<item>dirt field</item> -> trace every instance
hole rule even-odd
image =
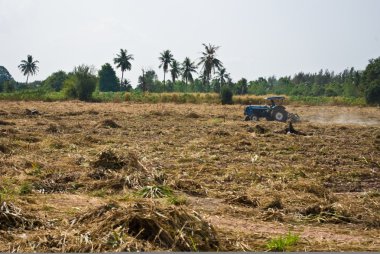
[[[243,106],[104,103],[58,102],[0,102],[0,195],[2,203],[0,211],[0,251],[52,252],[164,250],[265,251],[269,240],[289,232],[300,236],[299,242],[287,250],[296,251],[380,251],[380,108],[335,107],[288,107],[289,111],[298,113],[304,121],[293,126],[302,135],[286,134],[287,124],[262,120],[255,122],[243,122]],[[27,115],[25,109],[37,109],[39,114]]]

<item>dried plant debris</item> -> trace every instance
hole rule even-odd
[[[0,144],[0,153],[7,154],[8,154],[12,151],[4,144]]]
[[[34,188],[39,192],[42,193],[62,193],[70,191],[74,191],[80,187],[80,185],[76,183],[76,181],[79,177],[79,173],[63,173],[65,174],[57,173],[54,173],[44,176],[42,180],[39,180],[33,183]]]
[[[190,179],[182,179],[175,181],[175,183],[173,185],[174,188],[178,190],[180,190],[190,195],[195,196],[203,197],[207,196],[207,191],[202,185],[195,181]]]
[[[102,121],[97,124],[97,127],[110,128],[120,128],[122,127],[113,120],[111,119],[107,119]]]
[[[8,204],[8,211],[3,207],[0,224],[0,252],[101,252],[193,250],[232,251],[265,251],[267,242],[276,235],[285,235],[290,228],[304,237],[293,251],[372,251],[380,249],[380,170],[380,112],[376,107],[297,106],[295,110],[306,120],[292,124],[273,121],[243,122],[243,108],[237,105],[118,103],[92,103],[76,101],[66,101],[51,103],[32,101],[0,101],[0,108],[8,112],[0,118],[3,122],[0,126],[0,199]],[[26,115],[25,108],[36,108],[44,114],[34,116]],[[293,132],[289,126],[308,135],[285,134]],[[211,231],[204,219],[216,227]],[[86,219],[74,222],[86,214],[90,216]],[[111,120],[121,128],[113,128]],[[214,239],[217,231],[217,244],[209,239]],[[188,223],[183,222],[187,216],[191,217]],[[351,121],[341,121],[341,116],[347,118]]]
[[[51,133],[57,133],[61,132],[59,127],[57,126],[59,125],[54,124],[50,124],[48,128],[47,127],[46,132]]]
[[[116,152],[116,149],[107,148],[102,151],[97,155],[97,159],[92,162],[92,166],[96,168],[107,170],[117,171],[123,169],[146,171],[146,169],[143,165],[139,160],[138,156],[133,152],[128,151],[128,152],[124,154]]]
[[[0,120],[0,125],[15,125],[15,123],[6,121],[4,120]]]
[[[187,114],[186,117],[189,118],[196,118],[194,119],[199,118],[202,116],[195,112],[191,112]]]
[[[40,115],[40,112],[36,109],[25,109],[25,114],[30,116],[33,115]]]
[[[327,205],[315,204],[307,207],[300,213],[308,217],[307,218],[307,219],[321,223],[349,223],[357,221],[349,215],[347,211],[341,208],[335,207],[332,205]]]
[[[253,198],[246,195],[240,195],[242,196],[238,196],[227,199],[226,202],[230,204],[240,205],[248,207],[258,207],[259,205],[259,201],[257,198]]]
[[[0,206],[0,230],[5,230],[20,229],[18,228],[25,229],[30,229],[43,226],[43,225],[42,221],[35,217],[34,216],[22,213],[21,209],[17,207],[12,203],[10,203],[3,201]]]
[[[159,203],[137,202],[139,203],[130,204],[126,207],[122,207],[116,204],[112,203],[93,209],[88,212],[77,217],[71,221],[71,227],[78,227],[83,230],[89,232],[93,243],[107,239],[108,244],[104,245],[103,250],[109,250],[111,247],[120,246],[119,250],[128,250],[128,245],[131,237],[141,241],[146,241],[152,244],[152,249],[165,249],[175,251],[216,251],[219,247],[219,242],[214,228],[197,214],[188,212],[183,209],[175,207],[162,207]],[[85,228],[80,225],[90,225]]]

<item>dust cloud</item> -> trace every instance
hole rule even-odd
[[[327,114],[319,114],[315,115],[311,115],[304,117],[304,120],[317,123],[326,124],[341,124],[350,125],[371,126],[380,126],[380,119],[373,117],[355,114],[341,114],[337,115]]]

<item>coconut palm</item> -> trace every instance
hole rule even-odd
[[[216,74],[217,75],[216,77],[218,81],[219,81],[221,86],[223,86],[230,77],[228,73],[227,73],[225,68],[221,68]]]
[[[39,61],[35,60],[32,59],[34,58],[30,55],[28,55],[27,58],[27,60],[22,60],[20,65],[18,67],[23,73],[24,77],[25,75],[27,76],[26,83],[27,85],[28,81],[29,75],[34,75],[38,72],[39,68],[38,69],[37,63],[39,63]]]
[[[202,52],[202,56],[200,59],[200,63],[199,61],[198,66],[202,65],[202,70],[204,78],[204,79],[207,83],[211,79],[212,71],[215,75],[215,68],[219,69],[218,70],[222,68],[223,66],[222,62],[218,59],[216,57],[216,52],[219,48],[219,46],[216,46],[209,44],[210,45],[202,44],[205,48],[205,52]]]
[[[166,50],[162,52],[160,58],[159,56],[159,61],[160,59],[161,63],[159,67],[160,69],[162,66],[164,73],[164,86],[165,84],[165,75],[168,71],[168,68],[170,64],[174,59],[173,60],[173,56],[170,50]]]
[[[173,83],[174,84],[177,78],[181,75],[181,71],[180,64],[175,60],[173,60],[170,65],[171,66],[171,70],[170,71]]]
[[[133,55],[128,55],[127,50],[120,49],[120,53],[119,55],[118,53],[116,58],[114,58],[114,64],[116,64],[117,68],[120,68],[122,73],[120,84],[121,86],[123,83],[123,75],[125,70],[131,70],[132,65],[131,64],[131,60],[134,60]]]
[[[194,62],[191,62],[190,58],[186,57],[183,63],[182,64],[182,77],[185,81],[186,84],[188,84],[188,81],[193,82],[193,78],[192,73],[196,73],[197,71],[196,72],[197,67],[196,67]]]

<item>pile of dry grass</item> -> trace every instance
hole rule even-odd
[[[195,112],[191,112],[187,114],[186,117],[189,118],[196,118],[194,119],[199,118],[202,116]]]
[[[0,125],[15,125],[15,123],[2,120],[0,120]]]
[[[113,120],[111,119],[107,119],[105,120],[104,120],[100,122],[96,125],[96,127],[111,128],[120,128],[122,127]]]
[[[47,127],[46,132],[51,133],[59,133],[60,131],[58,126],[54,124],[50,124],[48,128]]]
[[[97,159],[91,164],[96,168],[98,168],[106,170],[119,170],[123,168],[124,166],[129,165],[134,166],[132,167],[138,166],[137,159],[137,157],[133,154],[128,154],[131,155],[126,158],[124,158],[119,155],[112,149],[107,149],[101,152],[97,155]]]
[[[148,170],[140,161],[136,153],[129,151],[126,153],[117,152],[113,149],[106,149],[99,153],[96,160],[91,163],[95,170],[89,174],[90,177],[98,180],[103,179],[103,181],[96,184],[95,188],[102,188],[109,187],[115,190],[120,190],[125,187],[137,189],[147,185],[156,183],[161,184],[166,180],[166,176],[155,170]]]
[[[112,249],[117,251],[130,250],[140,251],[143,250],[164,250],[162,249],[177,251],[214,251],[218,249],[219,243],[214,228],[195,213],[189,213],[182,209],[175,207],[162,207],[157,203],[139,202],[125,207],[121,207],[115,204],[110,204],[93,209],[88,212],[77,217],[71,221],[71,227],[79,227],[82,233],[87,232],[95,245],[103,243],[99,248],[100,252]],[[143,243],[148,241],[149,245]],[[132,244],[135,248],[130,248]]]
[[[332,205],[314,204],[307,207],[300,213],[305,216],[307,220],[315,221],[321,223],[336,223],[334,224],[343,223],[353,223],[357,222],[346,210],[340,207]]]
[[[79,179],[79,174],[71,173],[66,173],[62,174],[58,173],[53,173],[51,174],[45,175],[43,179],[33,183],[34,188],[39,192],[42,193],[61,193],[74,190],[78,187],[75,184],[75,180]]]
[[[43,224],[40,220],[33,216],[25,214],[22,213],[20,208],[16,207],[13,203],[2,202],[0,206],[0,230],[9,230],[18,228],[25,229],[31,229],[37,227],[43,226]]]
[[[194,196],[203,197],[207,196],[207,190],[201,185],[197,182],[193,180],[189,179],[181,179],[176,181],[175,181],[173,185],[172,186],[176,189],[182,191],[187,194]]]
[[[0,153],[6,154],[10,153],[10,149],[4,144],[0,144]]]
[[[259,200],[256,198],[249,197],[248,195],[240,195],[242,196],[238,196],[230,198],[226,200],[227,203],[232,204],[240,205],[248,207],[257,207],[259,204]]]
[[[0,110],[0,117],[2,115],[3,116],[8,115],[8,112],[3,110]]]
[[[25,109],[25,114],[30,116],[33,115],[40,115],[40,112],[38,110],[34,109]]]
[[[227,136],[231,136],[231,133],[225,130],[221,129],[216,129],[218,130],[214,130],[214,131],[210,133],[216,136],[222,136],[226,137]]]

